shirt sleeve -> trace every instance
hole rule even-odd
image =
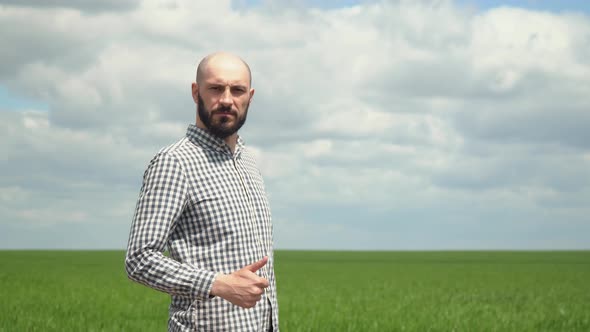
[[[153,158],[144,174],[143,182],[132,223],[125,262],[125,267],[129,279],[172,295],[197,299],[205,299],[210,297],[211,288],[216,276],[215,272],[196,268],[188,264],[184,264],[163,255],[171,231],[182,213],[186,205],[190,202],[187,179],[178,162],[174,157],[164,153],[160,153]]]

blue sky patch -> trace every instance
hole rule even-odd
[[[460,5],[467,6],[480,10],[486,10],[498,7],[505,6],[515,7],[534,10],[557,12],[565,12],[572,11],[590,13],[590,1],[576,0],[511,0],[497,1],[499,0],[457,0],[456,3]]]
[[[0,111],[4,111],[9,110],[14,111],[35,109],[36,110],[48,110],[48,106],[41,102],[37,101],[24,97],[19,96],[14,93],[6,88],[0,85]]]

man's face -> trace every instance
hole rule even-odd
[[[244,110],[241,115],[230,107],[221,105],[215,109],[210,110],[206,107],[200,93],[198,96],[198,114],[200,119],[206,128],[214,135],[221,138],[225,138],[237,132],[242,127],[246,120],[249,103],[245,106]]]
[[[245,122],[250,102],[254,92],[250,87],[250,75],[248,70],[241,62],[231,58],[220,57],[211,60],[204,71],[201,81],[197,84],[193,84],[193,96],[198,107],[198,113],[197,124],[207,129],[213,134],[221,138],[225,138],[234,134],[240,129]]]

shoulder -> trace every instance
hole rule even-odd
[[[160,149],[156,155],[156,156],[160,155],[164,155],[177,156],[181,154],[185,153],[186,149],[187,149],[187,145],[189,142],[188,138],[184,137],[171,144]]]
[[[203,153],[202,149],[197,145],[193,143],[186,136],[174,143],[160,149],[154,158],[165,156],[168,158],[174,159],[182,165],[193,162],[200,157]]]
[[[148,168],[151,168],[159,166],[171,167],[176,168],[182,168],[182,161],[186,158],[184,157],[187,153],[187,148],[188,139],[184,137],[173,143],[160,149],[152,158],[150,161]]]
[[[241,158],[248,162],[253,164],[256,165],[256,159],[258,159],[258,154],[259,156],[260,152],[258,149],[250,147],[244,147],[241,153]]]

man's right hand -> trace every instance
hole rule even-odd
[[[266,256],[260,260],[230,274],[219,274],[214,282],[210,293],[214,296],[218,296],[238,306],[245,308],[253,308],[260,299],[265,290],[269,285],[269,281],[259,276],[254,273],[268,263],[268,256]]]

